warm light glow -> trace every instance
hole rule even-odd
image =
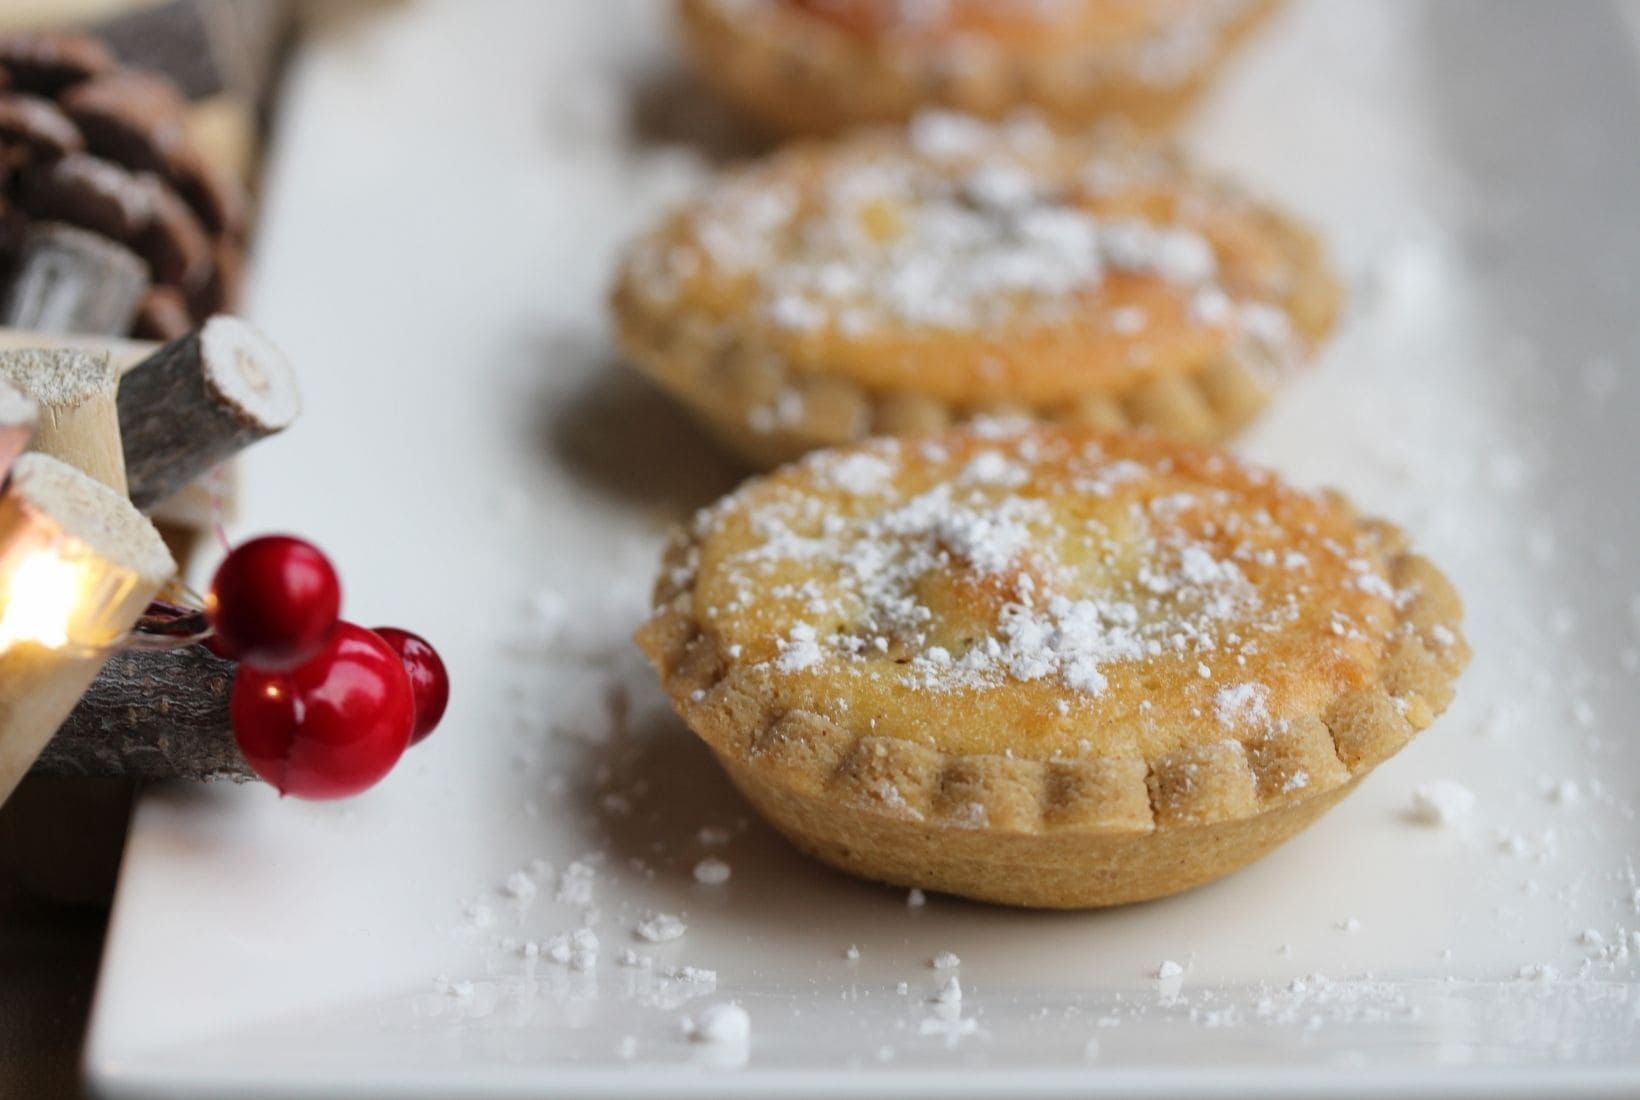
[[[16,564],[4,582],[4,599],[0,601],[0,652],[19,642],[32,642],[54,650],[68,646],[70,624],[86,595],[86,579],[82,567],[47,549],[41,549],[29,554]]]

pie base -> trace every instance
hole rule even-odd
[[[1165,897],[1208,883],[1255,861],[1304,829],[1356,787],[1358,779],[1258,816],[1164,830],[999,834],[986,830],[964,830],[866,812],[771,782],[768,776],[721,753],[716,758],[747,801],[800,851],[844,873],[896,886],[921,888],[1003,905],[1049,909],[1079,909],[1115,906]]]

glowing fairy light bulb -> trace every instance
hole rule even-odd
[[[87,595],[83,569],[47,548],[32,553],[16,564],[4,582],[5,598],[0,603],[0,651],[20,642],[33,642],[48,648],[62,648],[69,644],[69,625]]]
[[[0,803],[4,802],[175,567],[160,535],[129,500],[79,470],[43,454],[29,453],[16,459],[0,498]]]

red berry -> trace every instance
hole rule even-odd
[[[442,719],[449,700],[449,682],[445,665],[434,647],[423,638],[413,633],[394,627],[376,627],[373,631],[394,650],[403,662],[414,692],[416,719],[410,742],[415,745],[429,735]]]
[[[219,641],[219,652],[263,672],[287,672],[313,657],[325,646],[337,624],[342,594],[336,572],[324,554],[306,541],[286,536],[267,536],[248,541],[231,551],[218,569],[206,597],[206,613]]]
[[[330,642],[318,656],[286,674],[270,674],[245,665],[239,668],[230,698],[231,721],[241,753],[256,772],[282,793],[312,799],[340,798],[360,792],[376,783],[391,769],[407,747],[415,720],[415,698],[404,665],[391,647],[375,634],[349,622],[338,623]]]

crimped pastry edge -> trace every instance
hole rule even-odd
[[[1241,15],[1221,28],[1211,52],[1183,78],[1170,84],[1148,82],[1093,58],[1079,63],[1046,64],[989,53],[968,56],[959,68],[935,58],[889,57],[813,20],[773,8],[736,19],[712,0],[681,0],[677,7],[682,39],[699,74],[717,93],[769,129],[784,134],[832,134],[864,123],[903,120],[925,107],[944,107],[994,118],[1023,107],[1035,108],[1061,124],[1082,125],[1110,117],[1147,132],[1167,130],[1199,99],[1241,44],[1280,7],[1279,0],[1254,0]]]

